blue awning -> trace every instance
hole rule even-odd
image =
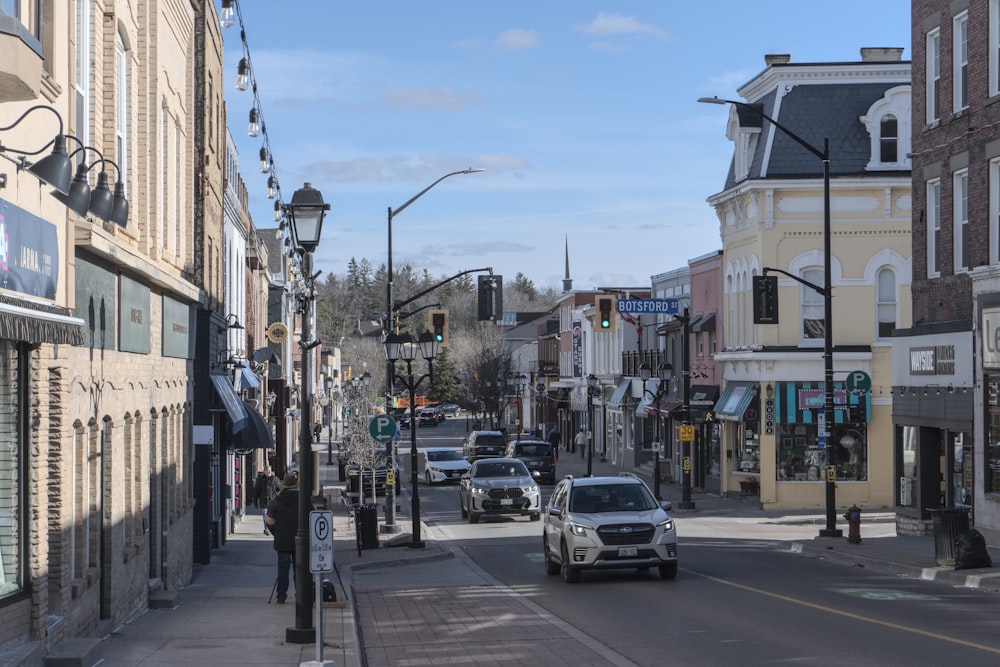
[[[241,402],[234,389],[228,376],[227,375],[210,375],[211,381],[222,403],[231,423],[231,432],[236,433],[246,426],[247,418]]]
[[[754,392],[755,382],[744,382],[736,381],[727,383],[715,407],[714,412],[716,419],[731,421],[743,421],[744,417],[754,398]]]
[[[614,390],[608,403],[609,407],[620,407],[631,386],[632,381],[632,377],[623,377],[620,380]]]
[[[237,391],[241,391],[245,389],[260,389],[260,382],[255,374],[246,361],[238,361],[235,365],[236,374],[235,383],[235,387]]]
[[[242,407],[247,420],[246,426],[234,435],[232,445],[234,450],[247,452],[257,448],[272,449],[276,448],[270,425],[251,403],[244,401]]]

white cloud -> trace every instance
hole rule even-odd
[[[592,22],[588,24],[578,24],[573,28],[582,34],[591,35],[629,35],[648,36],[660,39],[667,39],[667,33],[662,29],[652,24],[642,22],[633,16],[626,16],[619,14],[609,14],[600,11]]]
[[[505,50],[528,50],[536,48],[540,44],[541,38],[540,33],[534,30],[516,29],[509,29],[502,32],[497,38],[495,43],[498,48]]]

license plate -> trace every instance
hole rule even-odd
[[[618,549],[618,554],[619,558],[634,557],[638,555],[638,546],[620,546]]]
[[[501,499],[501,505],[513,505],[513,499],[507,498],[503,498],[505,499]]]

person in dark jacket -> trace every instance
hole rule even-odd
[[[560,443],[561,445],[561,433],[558,426],[554,426],[548,435],[548,442],[552,445],[556,458],[558,458]]]
[[[273,534],[273,547],[277,553],[278,566],[276,590],[278,604],[285,604],[289,585],[289,570],[293,568],[295,560],[295,538],[298,528],[298,481],[295,475],[287,474],[282,481],[279,493],[273,498],[268,506],[265,521]]]
[[[279,485],[278,480],[273,473],[272,469],[268,466],[258,474],[254,487],[254,499],[256,507],[266,510],[272,500],[277,494]],[[269,534],[269,530],[265,520],[263,531],[264,534]]]

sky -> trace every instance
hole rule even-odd
[[[764,54],[790,54],[793,62],[855,62],[862,47],[904,47],[903,59],[910,60],[910,0],[842,0],[832,3],[798,0],[688,2],[681,0],[506,0],[499,2],[436,0],[299,0],[293,3],[239,0],[236,25],[223,29],[228,123],[240,153],[240,170],[250,195],[250,213],[259,229],[273,227],[274,200],[266,199],[266,177],[257,170],[263,138],[247,136],[247,121],[255,97],[234,87],[242,49],[240,16],[283,202],[308,181],[331,206],[313,262],[323,274],[345,275],[351,258],[384,265],[388,254],[388,215],[446,174],[472,167],[484,172],[447,177],[392,218],[392,259],[395,270],[407,262],[437,278],[488,267],[508,280],[521,272],[539,287],[562,288],[567,244],[573,288],[648,286],[653,275],[685,267],[690,260],[721,249],[718,220],[705,199],[721,191],[734,148],[726,136],[727,108],[695,102],[700,96],[740,99],[737,90],[764,69]]]

